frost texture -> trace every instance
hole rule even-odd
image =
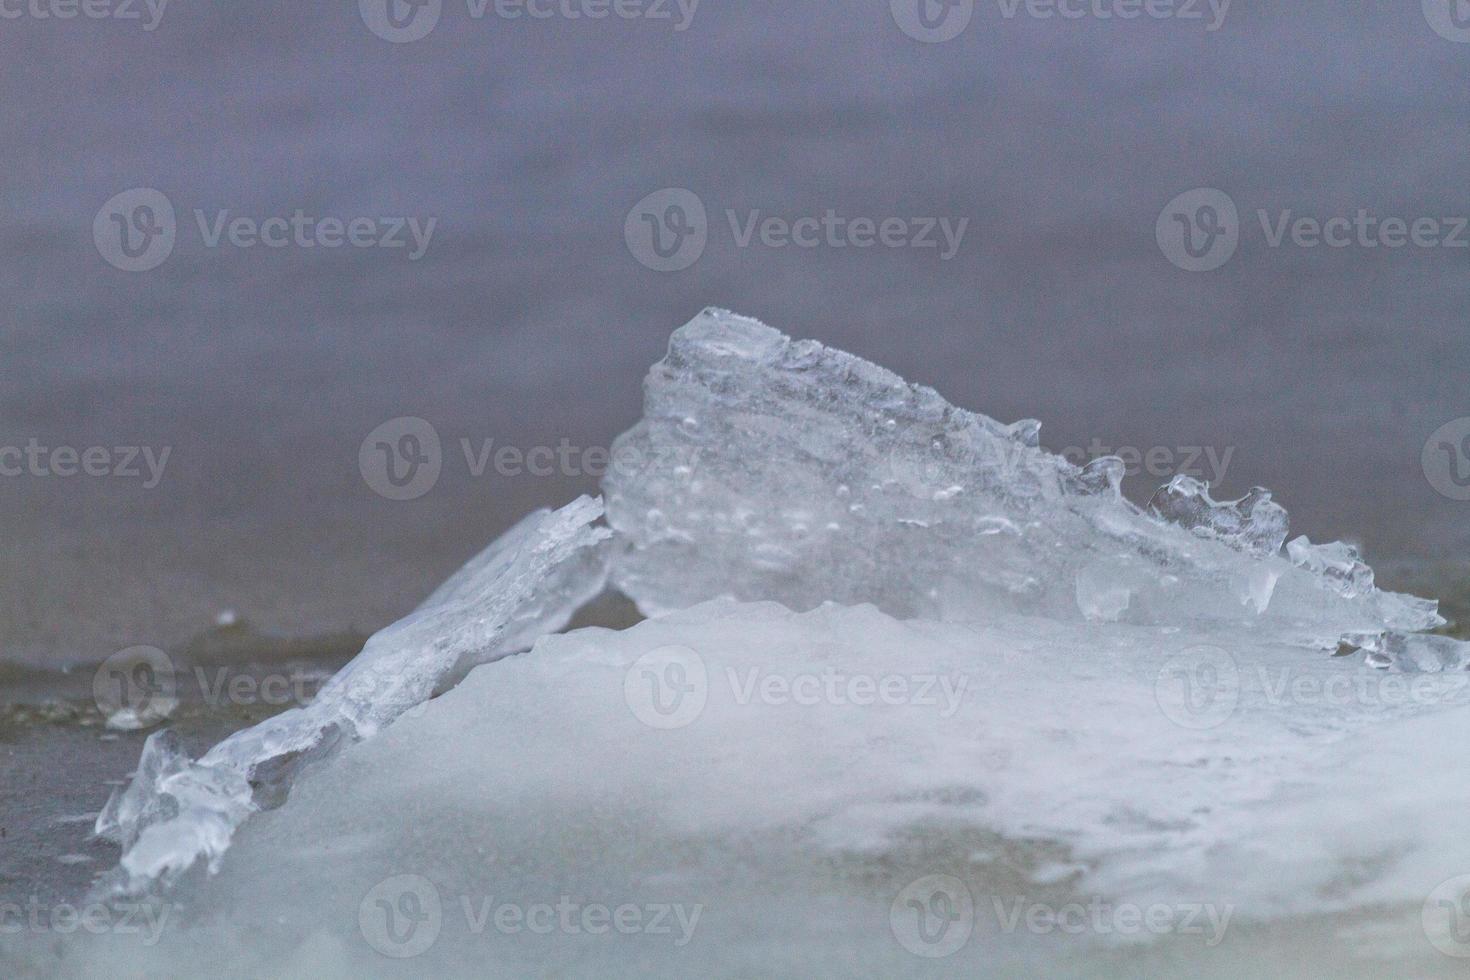
[[[1246,637],[1252,654],[1305,645],[1334,650],[1343,639],[1364,651],[1368,665],[1419,673],[1458,671],[1470,663],[1470,644],[1421,633],[1442,623],[1432,602],[1380,591],[1350,546],[1294,540],[1283,557],[1287,513],[1260,489],[1237,501],[1217,502],[1198,481],[1174,480],[1142,510],[1121,496],[1122,461],[1106,457],[1081,468],[1039,448],[1039,422],[1006,424],[963,410],[875,365],[726,312],[710,309],[673,335],[667,357],[649,372],[644,420],[619,439],[604,487],[610,531],[590,526],[603,513],[600,502],[585,498],[555,513],[533,514],[449,580],[414,613],[373,637],[361,655],[326,685],[314,703],[237,734],[192,763],[166,732],[148,740],[134,785],[115,795],[98,820],[97,832],[124,844],[122,864],[103,884],[110,893],[130,893],[175,877],[202,856],[216,869],[236,827],[253,812],[278,804],[302,763],[372,735],[480,665],[529,647],[604,588],[611,556],[613,582],[650,614],[672,613],[713,599],[772,600],[793,611],[872,604],[888,617],[932,620],[974,630],[1020,615],[1004,642],[1066,667],[1059,675],[1081,680],[1087,656],[1111,657],[1076,694],[1076,704],[1096,707],[1097,687],[1149,627],[1173,640]],[[601,733],[595,721],[566,728],[585,747]],[[1156,761],[1143,752],[1129,777],[1144,781]],[[817,652],[840,665],[856,644]],[[1067,631],[1055,645],[1028,640],[1046,630]],[[817,770],[807,765],[793,784],[813,783]],[[790,743],[776,738],[767,748],[790,755]],[[1025,711],[1048,717],[1039,697]],[[594,717],[584,703],[567,718]],[[424,769],[437,757],[423,752],[415,764]],[[890,790],[906,780],[895,770]]]
[[[158,879],[169,880],[204,856],[215,869],[236,827],[254,811],[280,802],[294,774],[304,762],[332,751],[342,743],[368,738],[474,666],[528,648],[540,635],[561,628],[581,605],[603,590],[606,578],[605,529],[590,526],[602,513],[601,501],[583,498],[558,511],[533,513],[474,558],[408,616],[374,635],[356,658],[328,682],[309,706],[290,710],[228,738],[191,763],[170,731],[157,733],[148,739],[133,783],[111,799],[97,821],[96,832],[125,846],[120,866],[103,885],[112,893],[134,893]]]
[[[1249,977],[1282,975],[1271,964],[1304,962],[1292,916],[1345,915],[1334,926],[1372,918],[1372,944],[1407,943],[1408,954],[1341,971],[1352,954],[1336,928],[1297,976],[1463,976],[1463,968],[1425,943],[1419,910],[1437,884],[1470,864],[1470,841],[1451,817],[1470,804],[1470,774],[1453,760],[1470,722],[1470,692],[1457,676],[1385,679],[1356,662],[1209,632],[999,616],[981,625],[896,620],[867,605],[794,613],[778,604],[711,602],[616,632],[592,628],[541,638],[530,653],[478,669],[423,711],[301,776],[289,805],[259,816],[216,878],[180,882],[181,922],[153,950],[124,935],[71,964],[71,976],[209,976],[226,949],[232,976],[381,977],[401,943],[370,898],[395,876],[415,874],[440,902],[442,929],[402,975],[442,977]],[[1208,950],[1205,935],[1168,936],[999,929],[998,906],[1024,894],[1029,902],[1229,907],[1234,916],[1220,948]],[[910,884],[934,873],[956,876],[974,895],[976,935],[933,973],[889,928]],[[593,933],[576,925],[547,934],[469,925],[488,908],[561,902],[703,907],[698,920],[669,915],[666,934]],[[1163,941],[1160,957],[1144,962],[1097,950]]]
[[[1441,624],[1433,602],[1376,590],[1349,562],[1346,545],[1294,546],[1290,562],[1280,552],[1288,527],[1286,512],[1262,489],[1234,502],[1215,502],[1200,482],[1180,477],[1156,493],[1146,513],[1121,496],[1122,461],[1106,457],[1081,468],[1038,447],[1039,423],[1027,419],[1009,426],[950,405],[931,389],[913,385],[877,365],[811,341],[795,341],[755,320],[709,309],[673,335],[667,355],[646,378],[645,418],[614,447],[619,465],[604,480],[609,522],[619,537],[614,582],[648,613],[663,613],[716,597],[777,601],[799,610],[825,602],[873,603],[892,615],[972,622],[999,613],[1149,624],[1207,623],[1273,627],[1277,635],[1326,648],[1348,632],[1417,631]]]

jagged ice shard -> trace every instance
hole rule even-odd
[[[114,795],[97,819],[96,832],[125,846],[120,867],[103,882],[108,892],[128,894],[185,870],[201,857],[216,865],[237,826],[263,803],[278,802],[299,765],[332,751],[341,743],[367,738],[432,696],[438,687],[472,667],[527,648],[540,635],[563,627],[579,607],[602,590],[606,575],[604,549],[607,530],[590,526],[603,512],[599,501],[583,498],[558,511],[532,513],[451,577],[410,615],[372,636],[358,656],[332,678],[309,705],[282,713],[221,742],[195,763],[188,759],[167,730],[149,737],[133,783]]]
[[[150,739],[133,785],[110,801],[98,828],[126,845],[121,867],[103,882],[113,895],[164,882],[194,910],[189,927],[150,950],[116,941],[74,952],[68,968],[188,973],[227,955],[239,975],[357,976],[401,966],[453,975],[907,975],[1164,975],[1243,975],[1330,963],[1336,977],[1382,972],[1374,956],[1399,955],[1415,975],[1439,975],[1450,962],[1425,945],[1420,903],[1470,857],[1452,817],[1470,803],[1470,777],[1451,758],[1427,780],[1410,763],[1439,759],[1470,730],[1466,643],[1425,632],[1442,623],[1433,602],[1382,591],[1351,546],[1289,539],[1287,514],[1264,489],[1221,503],[1198,481],[1176,478],[1139,508],[1122,497],[1120,460],[1077,466],[1040,449],[1037,422],[997,423],[863,360],[712,309],[679,330],[646,381],[645,417],[616,444],[601,503],[588,500],[525,520],[370,645],[307,706],[240,733],[191,763],[164,732]],[[1210,932],[1035,934],[1008,916],[1023,901],[1211,911]],[[591,903],[668,911],[669,936],[567,928],[545,935],[500,927],[496,903]],[[939,874],[976,934],[937,958],[905,917]],[[652,618],[622,632],[588,628],[550,636],[610,581]],[[381,917],[405,899],[433,933],[385,929]],[[202,856],[216,875],[181,877]],[[1221,943],[1227,928],[1246,933],[1245,945]]]
[[[859,358],[809,341],[795,341],[753,319],[709,309],[673,335],[668,354],[646,379],[645,417],[614,446],[614,458],[639,462],[611,469],[604,483],[609,523],[617,534],[614,582],[647,612],[664,612],[723,595],[808,609],[824,601],[872,603],[895,616],[976,622],[1002,611],[1066,620],[1120,620],[1137,624],[1239,624],[1332,649],[1345,634],[1423,630],[1442,623],[1432,602],[1372,589],[1343,587],[1348,546],[1294,542],[1290,559],[1279,554],[1287,533],[1287,513],[1262,489],[1233,504],[1214,502],[1199,482],[1180,477],[1158,493],[1145,513],[1121,496],[1122,461],[1103,457],[1082,469],[1038,447],[1039,423],[1027,419],[1009,426],[950,405],[936,393]]]

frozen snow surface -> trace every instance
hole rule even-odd
[[[1343,659],[1217,634],[998,615],[984,625],[897,620],[871,606],[824,605],[807,612],[720,600],[618,631],[589,629],[543,638],[530,653],[477,669],[445,696],[301,776],[287,805],[252,819],[214,877],[191,876],[172,892],[180,922],[153,947],[109,936],[77,968],[123,963],[145,975],[202,975],[223,962],[238,976],[1251,976],[1458,975],[1464,964],[1442,956],[1422,931],[1422,903],[1470,857],[1452,816],[1470,804],[1470,779],[1453,758],[1470,719],[1463,674],[1405,675],[1367,670]],[[1085,918],[1047,928],[1032,907]]]
[[[865,361],[712,309],[678,331],[646,382],[645,418],[619,440],[601,502],[585,499],[518,524],[406,619],[377,635],[311,705],[236,735],[192,763],[166,732],[150,738],[133,784],[110,801],[97,826],[126,849],[98,893],[116,900],[142,895],[175,915],[154,944],[116,933],[67,944],[37,970],[120,975],[815,976],[1459,975],[1470,952],[1470,848],[1453,819],[1470,804],[1470,780],[1457,754],[1470,728],[1466,644],[1424,632],[1441,623],[1433,602],[1381,591],[1353,548],[1289,538],[1287,513],[1264,489],[1221,503],[1200,482],[1177,478],[1139,509],[1120,495],[1121,462],[1104,458],[1081,469],[1039,448],[1038,423],[997,424]],[[609,580],[652,618],[622,633],[592,628],[553,636]]]

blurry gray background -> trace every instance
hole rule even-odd
[[[1470,249],[1269,246],[1256,215],[1446,217],[1469,214],[1470,46],[1436,34],[1417,1],[1237,3],[1214,32],[1205,19],[1040,19],[982,0],[959,37],[926,44],[906,34],[887,2],[704,1],[682,32],[673,19],[604,19],[471,17],[465,0],[446,0],[433,32],[408,44],[376,37],[356,3],[173,2],[151,32],[142,20],[41,18],[10,0],[0,34],[0,445],[171,447],[162,483],[114,477],[0,476],[0,661],[95,661],[126,645],[178,643],[230,608],[266,631],[298,635],[387,623],[524,512],[596,487],[595,476],[470,475],[459,444],[604,446],[639,415],[641,376],[674,329],[707,304],[725,306],[865,356],[998,419],[1041,418],[1045,446],[1231,451],[1220,495],[1268,484],[1292,513],[1294,532],[1355,539],[1388,568],[1470,554],[1470,506],[1435,492],[1420,464],[1429,434],[1470,412]],[[206,247],[193,211],[214,215],[437,218],[428,253],[410,262],[405,249]],[[730,224],[761,215],[969,219],[959,253],[945,262],[935,249],[738,246]],[[1191,274],[1170,263],[1154,236],[1160,213],[1175,196],[1200,186],[1223,189],[1239,207],[1239,251],[1218,271]],[[428,419],[443,441],[443,475],[422,498],[395,502],[372,492],[358,465],[366,434],[399,415]],[[127,273],[103,261],[92,228],[103,202],[136,186],[159,189],[177,210],[177,245],[157,269]],[[687,270],[649,270],[625,244],[624,224],[636,202],[667,186],[690,189],[708,209],[707,248]],[[1164,478],[1138,475],[1129,490],[1141,495]]]

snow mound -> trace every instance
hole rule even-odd
[[[218,876],[180,883],[181,920],[154,949],[114,942],[105,961],[166,975],[190,975],[226,956],[232,975],[378,975],[521,976],[1175,975],[1184,962],[1198,975],[1266,975],[1302,938],[1279,924],[1388,908],[1393,932],[1336,944],[1309,975],[1371,973],[1354,950],[1408,942],[1400,975],[1436,976],[1451,965],[1420,934],[1419,908],[1452,867],[1470,867],[1470,848],[1440,816],[1470,804],[1470,777],[1452,766],[1423,781],[1402,760],[1444,750],[1470,722],[1465,675],[1366,674],[1406,686],[1358,690],[1363,665],[1268,645],[1200,646],[1231,635],[1002,616],[985,625],[898,620],[870,606],[824,606],[799,614],[776,604],[718,601],[616,631],[588,629],[541,639],[530,653],[476,669],[456,689],[300,778],[289,805],[253,819]],[[942,964],[933,959],[908,903],[940,880],[964,908]],[[1068,908],[1081,903],[1117,929],[1035,930],[1016,925],[1015,908]],[[1160,916],[1160,929],[1126,926],[1128,909]],[[1086,970],[1067,970],[1068,957],[1087,953]],[[608,926],[614,909],[624,909],[626,930]],[[1275,923],[1274,944],[1251,933]]]
[[[1420,781],[1402,763],[1450,746],[1467,728],[1467,644],[1425,632],[1443,623],[1433,602],[1383,591],[1350,545],[1290,540],[1287,512],[1263,489],[1220,502],[1198,481],[1178,477],[1138,508],[1121,495],[1122,461],[1107,457],[1080,468],[1040,448],[1038,422],[996,423],[857,357],[710,309],[674,334],[666,357],[649,371],[643,420],[621,438],[599,499],[529,516],[363,650],[310,704],[239,733],[192,762],[167,731],[149,738],[134,783],[107,803],[96,830],[124,845],[122,863],[100,883],[108,898],[169,891],[189,901],[192,927],[155,948],[117,954],[140,971],[184,972],[225,948],[242,975],[378,973],[392,959],[419,957],[454,975],[661,973],[899,975],[938,955],[904,918],[945,890],[944,922],[962,907],[984,939],[947,950],[955,974],[1063,972],[1055,943],[999,910],[1016,897],[1210,910],[1219,935],[1296,923],[1289,942],[1240,943],[1208,963],[1190,931],[1148,935],[1159,972],[1207,969],[1279,971],[1308,955],[1344,956],[1334,917],[1381,911],[1364,947],[1423,953],[1418,904],[1470,856],[1442,818],[1470,802],[1470,785],[1451,768]],[[509,929],[494,915],[565,901],[585,908],[661,910],[686,941],[649,929]],[[626,631],[552,635],[610,582],[655,618]],[[1127,931],[1093,929],[1103,947]],[[183,876],[203,857],[213,876]]]

